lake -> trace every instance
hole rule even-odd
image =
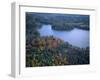
[[[68,31],[60,31],[54,30],[52,29],[52,25],[41,25],[43,26],[39,29],[38,30],[40,34],[40,36],[53,36],[57,38],[61,38],[60,39],[65,41],[63,42],[68,42],[72,45],[77,47],[84,48],[89,47],[89,31],[88,30],[84,30],[76,28],[72,29],[74,30]]]

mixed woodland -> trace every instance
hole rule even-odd
[[[69,65],[75,65],[84,64],[88,64],[90,63],[89,56],[89,46],[85,48],[82,48],[74,46],[67,42],[65,42],[62,40],[53,36],[40,36],[40,33],[38,31],[39,27],[40,29],[43,24],[51,24],[53,30],[62,31],[69,31],[75,29],[73,28],[77,28],[90,31],[89,24],[89,17],[88,15],[84,15],[68,14],[62,14],[44,13],[38,13],[26,12],[26,67],[30,67],[47,66],[52,66]]]

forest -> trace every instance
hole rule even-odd
[[[45,13],[38,13],[26,12],[26,67],[30,67],[45,66],[50,66],[67,65],[75,65],[84,64],[88,64],[90,63],[89,56],[89,46],[85,48],[82,48],[74,46],[67,42],[65,42],[62,40],[53,36],[40,36],[40,33],[36,30],[42,27],[41,26],[41,25],[46,24],[50,24],[52,25],[52,29],[60,31],[65,31],[65,30],[69,31],[75,28],[81,28],[79,29],[89,30],[89,16],[87,15],[81,15],[71,14],[65,15],[67,14],[61,14]]]

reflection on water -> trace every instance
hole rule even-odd
[[[81,47],[82,48],[89,47],[89,31],[76,28],[72,29],[74,30],[68,31],[60,31],[52,30],[52,26],[50,25],[42,25],[42,27],[38,30],[41,36],[51,36],[51,35],[55,37],[59,38],[65,41],[66,43],[66,41],[73,45],[74,46]]]

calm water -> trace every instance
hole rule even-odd
[[[74,46],[75,46],[79,47],[84,48],[89,46],[89,31],[75,28],[73,30],[69,31],[60,31],[52,30],[52,26],[50,25],[42,25],[42,27],[38,30],[41,36],[49,36],[53,35],[54,37],[59,38],[65,41],[66,43],[66,41],[73,45]]]

